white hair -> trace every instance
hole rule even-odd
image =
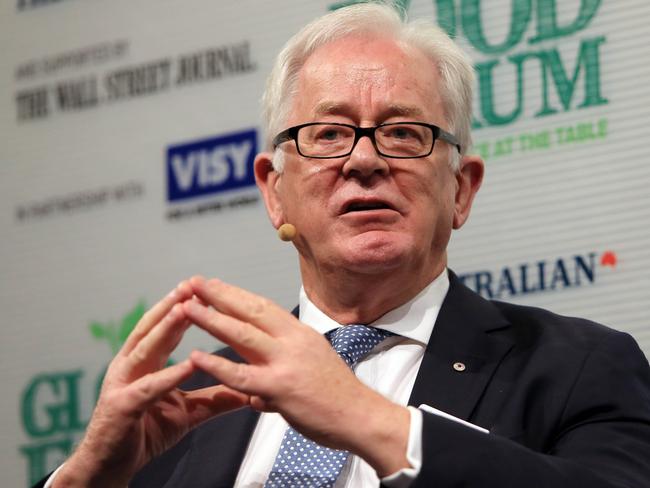
[[[339,9],[312,21],[291,38],[279,54],[267,81],[265,92],[262,99],[264,124],[266,132],[265,143],[267,150],[273,150],[272,138],[283,129],[293,104],[293,99],[296,94],[299,72],[311,54],[318,48],[326,44],[352,35],[373,36],[392,39],[406,46],[418,49],[437,65],[441,83],[439,88],[449,132],[456,134],[461,146],[461,154],[465,153],[471,145],[472,92],[474,83],[474,72],[471,60],[449,37],[444,31],[430,21],[418,20],[406,23],[392,4],[363,3]],[[275,151],[272,164],[277,171],[282,171],[284,160],[282,151]],[[450,165],[457,171],[460,157],[455,147],[450,145]]]

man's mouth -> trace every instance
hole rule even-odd
[[[360,212],[367,211],[388,209],[389,210],[393,210],[393,207],[387,203],[382,201],[352,201],[345,206],[343,213]]]

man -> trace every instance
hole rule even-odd
[[[650,375],[647,361],[629,336],[577,319],[563,318],[541,310],[485,301],[462,286],[446,268],[446,248],[452,230],[463,226],[483,177],[483,161],[468,154],[472,76],[470,63],[446,36],[430,25],[404,25],[388,6],[364,5],[343,9],[315,21],[293,38],[279,57],[265,94],[270,151],[256,156],[255,173],[273,226],[288,230],[298,251],[303,287],[297,319],[268,300],[216,280],[195,277],[182,283],[144,316],[110,366],[88,431],[76,451],[51,481],[52,486],[135,487],[298,486],[437,486],[641,487],[650,484]],[[194,323],[231,347],[217,356],[196,351],[182,364],[163,367],[189,325]],[[177,389],[192,376],[190,389]]]

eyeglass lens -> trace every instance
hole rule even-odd
[[[374,132],[375,141],[379,152],[387,156],[402,157],[416,157],[426,155],[430,153],[434,141],[433,132],[429,127],[413,124],[399,123],[377,127]],[[355,141],[355,128],[350,126],[336,125],[323,123],[306,126],[300,129],[297,136],[297,140],[300,152],[307,157],[331,157],[344,156],[350,153]]]

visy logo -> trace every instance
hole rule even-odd
[[[257,136],[255,128],[240,132],[168,147],[166,162],[168,187],[168,202],[177,201],[204,195],[219,193],[225,191],[254,185],[253,161],[257,151]]]

